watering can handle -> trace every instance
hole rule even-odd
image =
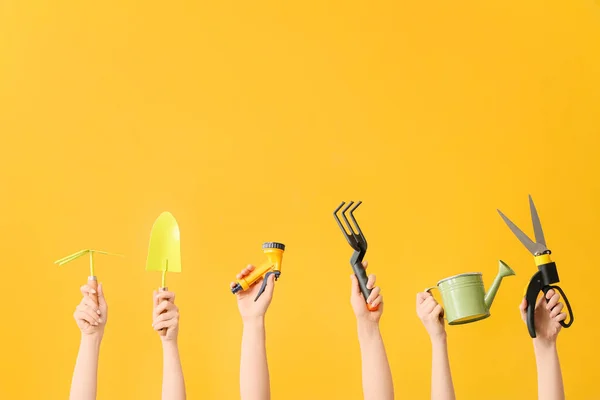
[[[353,270],[358,281],[360,289],[365,301],[365,303],[373,290],[367,288],[368,278],[366,271],[361,262],[356,262],[353,266]],[[379,305],[374,307],[367,303],[366,306],[369,311],[378,311]]]
[[[544,296],[551,289],[553,289],[558,290],[564,301],[568,311],[569,321],[567,324],[564,320],[560,322],[561,326],[565,328],[569,328],[572,324],[574,319],[573,313],[569,302],[563,290],[558,286],[546,286],[543,288]],[[547,303],[550,300],[546,298]]]

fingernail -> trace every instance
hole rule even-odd
[[[96,313],[100,315],[101,313],[101,311],[99,309],[95,312],[98,312]]]
[[[103,323],[103,320],[101,319],[98,320],[99,323]]]
[[[96,292],[93,288],[92,290],[91,288],[90,293],[95,294]]]

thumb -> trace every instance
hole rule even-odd
[[[266,293],[268,297],[271,297],[273,295],[275,284],[275,276],[274,274],[270,274],[267,280],[267,284],[265,290]]]
[[[522,317],[525,318],[527,305],[527,301],[524,297],[522,300],[522,301],[519,306],[519,309]]]
[[[357,278],[355,274],[351,274],[350,276],[351,280],[351,292],[353,295],[360,294],[360,290]]]
[[[100,307],[106,307],[106,301],[104,295],[103,289],[103,285],[101,282],[98,286],[98,302]]]

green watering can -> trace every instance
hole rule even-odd
[[[449,325],[456,325],[465,324],[481,320],[490,316],[490,309],[503,278],[507,276],[515,275],[515,273],[507,264],[500,260],[499,263],[499,271],[487,293],[485,290],[481,273],[466,273],[453,276],[440,280],[435,287],[424,289],[428,292],[433,289],[438,289],[441,294],[443,302],[445,315]]]

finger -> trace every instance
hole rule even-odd
[[[370,305],[374,299],[378,296],[381,290],[380,287],[375,287],[371,292],[367,300],[367,301]]]
[[[371,289],[375,286],[376,276],[373,274],[372,274],[368,276],[367,286],[366,284],[367,289]]]
[[[96,310],[97,310],[96,306],[89,306],[84,304],[80,304],[77,308],[80,310],[85,312],[94,317],[95,320],[100,322],[101,318]]]
[[[276,275],[272,274],[268,277],[267,281],[267,285],[266,285],[264,294],[266,295],[266,298],[271,298],[273,294],[275,286],[275,276]]]
[[[542,297],[537,298],[535,306],[535,309],[538,309],[545,300],[545,296],[540,296]]]
[[[91,298],[87,297],[86,297],[82,300],[81,304],[99,315],[101,314],[101,312],[99,308]]]
[[[370,302],[371,308],[377,307],[378,306],[383,303],[383,295],[379,294],[375,299]]]
[[[166,329],[174,327],[177,323],[177,320],[175,319],[169,319],[171,320],[158,322],[158,323],[153,325],[153,329],[156,331],[159,331],[166,328]]]
[[[97,292],[88,285],[86,284],[82,286],[81,285],[80,290],[83,296],[89,296],[90,294],[94,294]]]
[[[159,291],[157,295],[157,302],[160,303],[163,301],[168,301],[172,303],[174,303],[175,297],[175,293],[168,291]]]
[[[417,293],[417,304],[422,304],[427,298],[432,297],[432,294],[428,292],[421,292]]]
[[[173,310],[166,312],[157,316],[153,321],[153,326],[160,322],[167,321],[177,317],[178,313],[177,310]]]
[[[77,310],[74,313],[74,317],[76,321],[83,321],[92,326],[98,326],[98,322],[93,318],[85,312]]]
[[[236,283],[234,282],[230,282],[230,288],[233,289],[236,285]]]
[[[546,308],[547,310],[551,310],[558,304],[560,296],[558,294],[554,294],[549,300],[547,304],[546,303]]]
[[[562,310],[564,306],[562,303],[558,303],[551,311],[550,314],[550,318],[555,318]]]
[[[437,304],[433,298],[434,297],[427,299],[421,306],[422,310],[427,314],[431,313],[436,306]]]
[[[520,313],[523,319],[525,318],[526,314],[527,305],[527,301],[526,298],[523,298],[519,306]]]
[[[437,304],[432,311],[431,314],[437,318],[439,318],[443,316],[443,307],[439,304]]]
[[[76,309],[76,310],[79,314],[80,315],[84,315],[86,316],[85,320],[89,322],[90,324],[94,325],[98,325],[101,321],[100,317],[94,312],[85,307],[80,305]]]
[[[359,285],[358,283],[358,280],[355,274],[351,274],[350,276],[351,282],[351,293],[355,295],[361,294]]]
[[[552,295],[553,297],[555,293],[554,289],[551,289],[547,291],[545,295],[546,299],[551,299]]]
[[[103,289],[103,284],[101,283],[99,283],[98,288],[98,301],[100,308],[106,308],[107,306],[107,305]]]
[[[362,263],[362,267],[365,269],[367,269],[368,265],[368,261],[367,260],[363,260]]]
[[[240,274],[237,275],[240,276],[236,279],[240,279],[244,277],[245,277],[251,273],[255,268],[253,265],[249,265],[241,271]]]
[[[563,321],[567,318],[567,314],[563,312],[563,313],[558,314],[554,319],[555,321],[559,322]]]
[[[153,314],[155,318],[159,315],[166,311],[169,311],[176,308],[176,306],[172,303],[167,301],[163,301],[156,307]]]
[[[519,309],[523,312],[526,310],[527,306],[527,301],[524,297],[519,305]]]

